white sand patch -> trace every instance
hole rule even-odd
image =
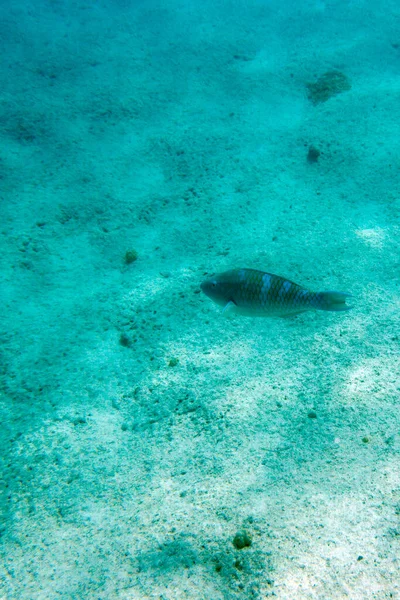
[[[394,356],[391,358],[385,357],[366,360],[349,370],[346,383],[344,384],[344,388],[348,402],[356,404],[360,401],[367,402],[369,399],[391,401],[400,394],[400,371],[398,357]]]
[[[375,228],[359,229],[354,232],[359,238],[363,240],[365,244],[373,248],[383,248],[385,241],[387,237],[387,232],[382,228],[379,227]]]

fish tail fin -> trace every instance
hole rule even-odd
[[[322,310],[329,311],[334,311],[336,312],[349,310],[353,307],[346,305],[346,299],[352,296],[350,294],[341,292],[333,291],[328,291],[317,294],[315,308]]]

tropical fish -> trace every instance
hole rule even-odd
[[[310,310],[345,311],[351,309],[346,304],[346,299],[350,294],[335,291],[313,292],[280,276],[253,269],[241,268],[215,275],[201,284],[202,291],[217,304],[224,307],[223,312],[230,312],[248,316],[270,316],[285,317],[301,313]]]

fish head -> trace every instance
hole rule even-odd
[[[225,273],[220,275],[216,275],[202,282],[200,286],[204,294],[217,304],[225,307],[229,302],[233,301],[233,287],[229,277],[225,277]]]

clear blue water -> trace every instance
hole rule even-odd
[[[400,40],[398,3],[365,1],[135,2],[129,0],[4,2],[0,6],[0,278],[0,460],[0,600],[104,599],[223,600],[246,598],[380,600],[399,597],[400,476],[399,259],[400,210],[399,141]],[[343,314],[309,312],[290,319],[227,318],[200,290],[200,283],[212,273],[242,267],[260,269],[286,277],[312,290],[338,290],[352,293],[354,308]]]

